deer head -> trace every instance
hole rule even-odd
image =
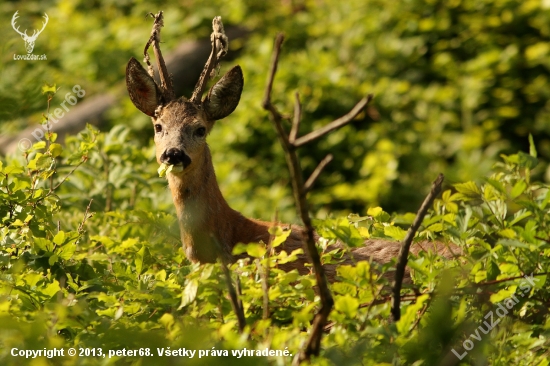
[[[148,45],[152,43],[159,68],[161,83],[157,84],[151,75],[152,67],[148,73],[135,58],[131,58],[127,65],[126,74],[126,83],[130,98],[135,106],[141,111],[152,118],[155,133],[156,155],[158,162],[174,165],[172,172],[181,175],[204,162],[200,159],[204,154],[207,147],[205,138],[211,130],[216,120],[222,119],[231,114],[238,105],[243,86],[243,77],[241,68],[237,65],[227,72],[210,90],[205,98],[201,101],[201,95],[207,79],[217,61],[216,42],[213,38],[213,51],[193,94],[190,100],[184,97],[176,98],[158,45],[160,29],[162,25],[162,11],[155,16],[155,25]],[[146,63],[150,66],[147,55],[145,55]],[[219,23],[218,29],[222,21],[218,19]],[[223,35],[223,25],[220,31]]]
[[[36,39],[42,32],[45,28],[47,24],[49,19],[46,12],[44,16],[45,20],[43,23],[42,29],[38,31],[34,30],[32,35],[30,36],[27,35],[27,30],[20,33],[18,25],[16,28],[16,20],[19,16],[18,15],[18,10],[13,16],[11,23],[13,28],[17,33],[21,35],[25,43],[25,47],[28,54],[32,53],[34,48]]]

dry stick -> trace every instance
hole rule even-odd
[[[301,117],[302,109],[298,92],[296,92],[295,95],[295,99],[294,116],[292,124],[292,128],[288,138],[290,143],[291,144],[295,144],[296,139],[298,134],[301,120]]]
[[[229,263],[222,258],[222,262],[221,264],[226,281],[229,294],[230,298],[230,302],[233,310],[236,315],[238,320],[239,330],[242,334],[246,325],[246,322],[242,305],[242,302],[240,302],[238,297],[237,292],[233,286],[230,272],[228,268]],[[240,290],[240,282],[238,282],[238,287]]]
[[[310,191],[314,183],[324,168],[333,160],[333,156],[332,154],[328,154],[318,165],[307,180],[304,185],[304,189],[306,193]]]
[[[440,174],[433,183],[429,194],[427,195],[418,212],[402,243],[398,258],[395,274],[395,280],[393,286],[392,308],[391,310],[393,322],[400,320],[400,293],[402,286],[403,278],[405,273],[405,269],[408,259],[409,250],[414,237],[422,222],[424,217],[436,196],[440,193],[444,178],[443,174]]]
[[[328,162],[330,157],[325,158],[319,165],[305,185],[302,173],[296,152],[297,147],[309,142],[351,121],[372,98],[371,95],[362,100],[352,111],[345,116],[331,123],[326,127],[311,133],[302,138],[295,139],[300,122],[301,108],[298,97],[296,97],[296,107],[291,134],[287,136],[282,125],[282,116],[271,102],[271,95],[274,78],[277,68],[281,45],[284,38],[282,34],[278,34],[276,38],[262,107],[269,112],[284,151],[291,178],[296,205],[305,228],[304,239],[307,252],[312,261],[321,300],[321,306],[314,319],[308,340],[303,350],[296,355],[293,361],[294,365],[310,360],[311,356],[319,355],[321,338],[323,333],[323,329],[334,304],[332,296],[328,287],[328,282],[315,245],[314,231],[309,214],[308,202],[306,198],[307,192]]]
[[[156,15],[149,13],[154,18],[154,22],[150,38],[146,44],[144,51],[144,60],[148,66],[148,70],[151,77],[154,77],[154,72],[149,60],[148,49],[151,44],[152,44],[155,57],[158,67],[162,93],[166,102],[175,99],[175,94],[171,78],[168,71],[160,49],[160,35],[161,29],[164,25],[163,20],[163,12],[159,11]]]
[[[82,233],[83,229],[83,227],[86,221],[93,216],[93,212],[92,214],[89,214],[90,209],[93,201],[93,197],[92,199],[90,199],[89,203],[85,211],[84,217],[77,230],[78,233]]]
[[[313,323],[309,338],[304,349],[296,355],[293,361],[293,365],[309,360],[312,355],[318,355],[320,350],[320,344],[323,328],[333,307],[334,301],[328,287],[326,277],[315,244],[313,232],[314,232],[308,212],[308,206],[304,189],[303,179],[294,146],[290,144],[281,123],[282,117],[271,103],[271,93],[273,82],[277,67],[278,59],[282,42],[284,38],[282,34],[278,34],[276,38],[275,43],[270,72],[268,78],[266,91],[263,102],[263,107],[269,112],[278,134],[280,142],[283,147],[290,172],[295,199],[299,213],[306,229],[305,235],[307,252],[312,260],[321,299],[321,307],[315,317]]]
[[[352,110],[348,113],[340,118],[317,130],[311,132],[306,135],[299,138],[292,144],[297,148],[325,135],[332,131],[341,127],[347,124],[353,120],[365,107],[373,98],[373,94],[368,94],[367,96],[360,100]]]

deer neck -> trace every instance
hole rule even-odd
[[[168,180],[177,212],[182,242],[188,258],[193,261],[207,262],[211,263],[216,261],[218,255],[222,255],[225,259],[231,259],[231,251],[234,246],[232,224],[241,215],[229,207],[221,192],[217,183],[209,148],[205,145],[205,150],[202,156],[203,161],[198,164],[193,164],[189,170],[180,175],[168,174]]]

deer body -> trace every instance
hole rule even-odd
[[[138,61],[132,58],[127,66],[127,84],[130,96],[136,107],[151,117],[155,130],[156,157],[159,164],[166,163],[178,168],[167,175],[167,177],[177,214],[182,242],[187,256],[192,261],[204,263],[213,263],[221,256],[225,261],[233,261],[232,250],[237,243],[263,242],[268,243],[270,235],[268,231],[273,224],[247,218],[230,207],[224,198],[218,186],[209,148],[205,138],[212,128],[216,119],[220,119],[231,113],[237,107],[244,82],[241,69],[237,66],[232,69],[213,86],[205,100],[197,102],[181,98],[166,102],[158,87]],[[301,248],[301,238],[299,228],[295,228],[288,241],[287,250]]]

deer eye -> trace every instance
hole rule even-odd
[[[198,137],[204,137],[206,134],[206,128],[202,127],[200,127],[195,131],[195,135]]]
[[[156,134],[157,133],[158,133],[162,131],[162,125],[160,124],[155,124],[154,126]]]

